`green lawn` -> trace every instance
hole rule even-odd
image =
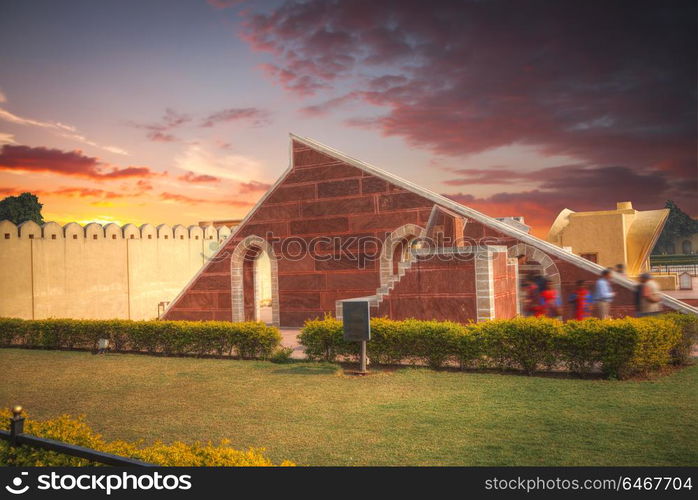
[[[48,418],[64,413],[85,414],[90,425],[110,439],[181,441],[230,439],[235,447],[265,447],[273,460],[289,459],[304,465],[698,465],[698,365],[652,381],[604,381],[453,372],[413,368],[379,372],[364,378],[346,375],[338,365],[313,363],[278,365],[269,362],[167,358],[132,355],[93,356],[87,353],[8,349],[0,349],[0,405],[22,404],[34,418]]]

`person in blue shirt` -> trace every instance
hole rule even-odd
[[[593,294],[593,298],[596,308],[597,316],[601,319],[608,319],[609,317],[610,305],[615,294],[612,290],[609,279],[611,274],[611,269],[607,268],[602,271],[600,278],[596,281]]]

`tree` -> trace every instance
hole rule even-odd
[[[9,220],[18,225],[26,221],[31,220],[41,225],[44,221],[41,211],[43,206],[39,201],[37,195],[26,192],[18,196],[13,196],[7,197],[0,201],[0,220]]]
[[[694,234],[698,231],[698,220],[693,219],[679,208],[672,200],[667,200],[665,207],[670,210],[665,226],[653,250],[652,254],[671,253],[670,248],[676,239]]]

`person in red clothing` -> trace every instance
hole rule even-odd
[[[529,278],[524,279],[523,289],[524,293],[523,314],[526,316],[534,316],[538,317],[542,314],[543,310],[541,303],[539,291],[539,287],[536,282],[535,278]]]
[[[585,280],[578,280],[576,283],[576,288],[569,300],[573,307],[574,319],[581,321],[586,318],[590,317],[590,293],[586,286]]]
[[[539,293],[540,297],[541,306],[539,311],[536,315],[536,317],[546,316],[556,318],[561,316],[560,309],[560,300],[555,289],[551,285],[549,278],[544,278],[541,282],[540,291]]]

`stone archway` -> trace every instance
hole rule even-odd
[[[246,315],[246,305],[250,303],[250,297],[256,311],[259,306],[254,302],[255,292],[255,283],[254,274],[255,270],[254,261],[262,252],[266,254],[269,260],[271,283],[271,297],[272,323],[275,327],[280,325],[278,283],[278,262],[272,247],[265,239],[255,235],[250,235],[242,240],[235,248],[231,257],[231,286],[232,322],[240,322],[252,319],[248,310]],[[257,316],[256,312],[252,316]]]
[[[525,263],[519,263],[519,273],[517,291],[517,303],[522,304],[519,299],[520,285],[527,276],[535,274],[543,276],[549,279],[553,288],[557,291],[557,295],[562,301],[561,290],[561,282],[559,270],[551,257],[544,252],[530,245],[519,243],[508,248],[508,258],[517,258],[524,257]]]
[[[424,237],[425,229],[415,224],[409,223],[398,228],[389,234],[384,241],[380,257],[380,281],[381,285],[385,284],[396,274],[394,258],[396,251],[414,239]]]

